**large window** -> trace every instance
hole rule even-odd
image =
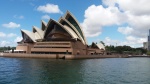
[[[70,16],[68,19],[68,20],[78,31],[84,40],[84,37],[81,30],[79,26],[74,19]]]

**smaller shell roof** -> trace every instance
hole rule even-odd
[[[61,26],[59,27],[63,29],[73,37],[71,38],[78,38],[78,36],[76,36],[74,32],[71,30],[70,29],[68,26],[64,26],[58,22],[52,19],[50,19],[50,21],[48,23],[48,27],[49,27],[53,24],[58,24],[56,25]],[[46,29],[44,37],[48,34],[49,31],[51,31],[51,29]]]
[[[78,31],[84,40],[85,44],[87,44],[87,42],[85,36],[81,27],[79,23],[75,17],[74,15],[73,17],[73,14],[67,10],[66,15],[65,13],[64,17],[66,20],[69,16],[73,18],[77,24],[79,28],[79,30]],[[80,31],[81,31],[81,32],[80,33]]]
[[[71,28],[70,28],[66,25],[64,25],[64,27],[68,32],[69,33],[70,33],[73,38],[78,38],[79,40],[79,38]]]
[[[41,30],[45,31],[44,30],[46,29],[47,23],[45,21],[41,20]]]
[[[37,42],[35,40],[35,34],[34,33],[27,30],[21,30],[21,32],[25,33],[33,42]]]
[[[59,23],[63,23],[61,22],[64,21],[72,28],[73,32],[75,32],[75,33],[78,37],[80,39],[82,39],[80,40],[84,43],[82,44],[86,44],[85,41],[77,30],[69,21],[62,17],[59,19]]]
[[[96,44],[99,49],[104,49],[105,51],[105,46],[101,43],[97,43],[99,44]]]
[[[41,40],[42,38],[43,40],[44,33],[45,32],[35,26],[33,26],[33,29],[35,29],[38,34],[39,34]],[[33,31],[33,32],[34,32],[35,31]]]

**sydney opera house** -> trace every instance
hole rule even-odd
[[[90,45],[88,45],[85,37],[84,32],[81,27],[79,23],[73,15],[68,11],[67,10],[66,14],[57,21],[50,19],[48,23],[41,21],[41,28],[39,28],[35,26],[33,26],[33,31],[21,30],[22,38],[23,38],[18,44],[16,48],[16,50],[22,52],[20,53],[37,54],[61,54],[78,55],[90,55],[94,54],[96,55],[100,54],[104,54],[105,50],[105,47],[100,43],[93,43]]]

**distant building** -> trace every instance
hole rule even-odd
[[[148,37],[147,42],[143,42],[143,48],[148,50],[149,52],[150,50],[150,31],[149,29],[149,33]]]
[[[150,31],[149,29],[148,41],[148,43],[147,41],[148,46],[147,50],[150,51]]]
[[[148,48],[148,42],[143,42],[143,48],[147,50]]]

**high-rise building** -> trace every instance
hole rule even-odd
[[[147,42],[143,42],[143,48],[148,50],[149,52],[150,50],[150,28],[149,30],[147,40]]]
[[[147,43],[148,47],[147,50],[150,51],[150,31],[149,29],[148,39]]]

